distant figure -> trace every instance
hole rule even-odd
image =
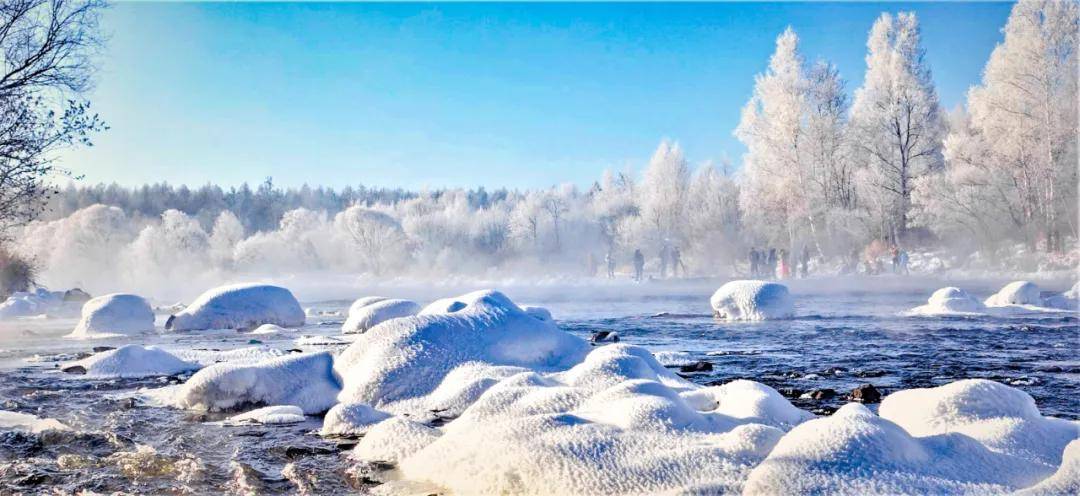
[[[767,267],[767,272],[771,275],[768,277],[775,277],[777,265],[777,253],[775,248],[770,248],[768,252],[766,263]]]
[[[636,249],[634,253],[633,260],[635,271],[635,281],[641,281],[643,277],[644,261],[644,257],[640,249]]]
[[[756,248],[752,247],[749,253],[750,273],[750,277],[755,278],[759,277],[760,271],[759,262],[760,256]]]
[[[786,249],[781,249],[779,253],[776,277],[782,280],[790,277],[790,273],[789,258]]]
[[[804,245],[802,253],[801,262],[801,278],[808,278],[809,268],[808,268],[810,257],[810,252],[809,247]]]
[[[891,250],[892,272],[897,275],[900,271],[900,252],[898,248],[894,246]]]
[[[686,268],[681,259],[681,252],[678,247],[674,247],[671,252],[671,256],[672,270],[673,277],[678,277],[680,270],[684,279],[686,276]]]
[[[589,252],[587,258],[587,269],[589,277],[595,277],[598,269],[598,264],[594,253]]]
[[[605,256],[605,261],[607,268],[607,275],[609,279],[614,279],[615,261],[613,252],[610,248]]]
[[[660,278],[666,278],[667,273],[667,269],[670,257],[669,247],[665,243],[662,247],[659,253],[660,265]]]
[[[905,250],[900,250],[898,257],[899,257],[899,267],[902,274],[907,275],[909,274],[909,267],[908,269],[909,259],[908,252]]]

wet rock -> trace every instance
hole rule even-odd
[[[303,353],[303,350],[296,348],[292,348],[285,351],[288,353]]]
[[[787,387],[785,388],[779,388],[778,390],[784,397],[789,398],[799,398],[805,393],[802,389]]]
[[[811,412],[816,415],[823,416],[827,416],[833,414],[838,408],[825,406],[826,407],[820,407],[812,409]]]
[[[129,410],[134,408],[137,406],[137,402],[135,398],[129,397],[130,398],[125,398],[118,401],[118,405],[121,409],[125,410]]]
[[[69,302],[84,303],[91,299],[91,295],[84,291],[79,288],[75,288],[65,291],[63,298],[63,302]]]
[[[822,400],[826,400],[834,398],[837,394],[836,390],[829,388],[823,388],[821,389],[816,389],[802,395],[803,398],[807,399]]]
[[[888,375],[887,371],[879,369],[875,369],[873,370],[864,370],[858,371],[853,374],[857,377],[864,378],[873,378],[882,377]]]
[[[95,353],[99,353],[115,349],[115,347],[107,346],[96,346],[91,349]]]
[[[871,384],[863,384],[852,390],[848,397],[850,400],[862,403],[879,403],[881,400],[881,393]]]
[[[87,372],[86,368],[80,365],[71,365],[61,368],[62,372],[70,374],[86,374]]]
[[[713,364],[707,361],[698,361],[691,364],[680,366],[680,372],[687,373],[709,372],[713,370]]]
[[[843,367],[831,367],[820,373],[823,375],[835,375],[837,376],[846,374],[848,371],[848,369]]]
[[[300,447],[294,446],[290,446],[284,449],[284,454],[286,458],[291,459],[310,456],[336,454],[338,449],[329,447],[304,446]]]
[[[250,339],[248,342],[248,344],[253,345],[258,344],[262,344],[262,341],[255,339]]]
[[[591,335],[590,341],[594,344],[604,342],[611,342],[616,343],[620,341],[619,336],[617,332],[611,331],[596,331]]]

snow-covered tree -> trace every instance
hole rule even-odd
[[[214,223],[209,240],[211,258],[217,266],[228,268],[233,264],[234,251],[239,243],[244,240],[244,231],[242,223],[231,211],[225,210],[220,213]]]
[[[860,196],[872,210],[879,234],[895,238],[904,234],[907,228],[911,197],[915,179],[933,171],[941,165],[941,142],[945,128],[942,114],[920,38],[920,31],[915,14],[909,12],[896,15],[882,14],[873,25],[868,40],[867,69],[864,85],[855,92],[850,121],[851,138],[857,163],[862,169],[859,175],[862,185]]]
[[[643,179],[638,192],[640,196],[640,213],[643,224],[653,242],[676,239],[681,236],[684,219],[686,194],[690,176],[689,169],[681,149],[678,144],[665,139],[660,143],[644,173]]]
[[[687,258],[684,262],[695,270],[715,268],[725,261],[730,261],[736,253],[735,249],[741,246],[739,227],[739,189],[733,179],[717,170],[711,163],[706,163],[696,170],[688,190],[686,218]]]

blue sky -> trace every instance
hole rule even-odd
[[[881,11],[915,10],[923,26],[924,44],[943,105],[949,108],[962,103],[966,89],[977,81],[1012,6],[1004,3],[466,4],[118,3],[102,19],[110,39],[91,101],[112,129],[98,137],[96,147],[66,152],[61,165],[85,176],[84,182],[117,182],[126,186],[159,181],[190,185],[256,183],[271,175],[278,184],[366,185],[407,187],[542,187],[565,182],[588,185],[606,169],[641,168],[662,137],[679,140],[693,164],[728,156],[737,165],[744,149],[731,135],[757,73],[765,69],[777,35],[790,24],[800,36],[803,55],[835,62],[852,92],[863,80],[866,33]]]

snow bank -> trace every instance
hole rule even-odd
[[[728,282],[719,288],[713,295],[710,300],[715,315],[720,318],[732,321],[741,320],[749,320],[754,321],[789,318],[794,314],[794,302],[788,291],[787,287],[781,284],[755,280],[738,280]]]
[[[299,407],[305,414],[318,414],[326,411],[337,402],[335,398],[340,391],[340,383],[333,371],[333,357],[327,352],[285,356],[262,361],[252,365],[216,364],[203,369],[191,377],[174,395],[172,402],[177,407],[218,411],[230,409],[246,405],[291,405]]]
[[[362,436],[373,426],[391,417],[391,415],[374,409],[368,405],[361,403],[341,403],[333,407],[326,413],[320,435],[325,436]]]
[[[936,290],[930,297],[927,304],[912,309],[907,313],[915,315],[933,315],[977,313],[986,310],[983,304],[965,291],[955,287],[946,287]]]
[[[170,316],[166,324],[166,329],[180,331],[230,328],[247,330],[255,328],[263,324],[273,324],[283,327],[299,327],[305,323],[305,314],[298,302],[289,290],[277,286],[258,284],[238,284],[219,287],[206,291],[184,310]]]
[[[1053,475],[1036,485],[1018,492],[1015,496],[1056,496],[1070,494],[1080,494],[1080,440],[1074,440],[1066,446],[1061,466]]]
[[[154,330],[154,314],[152,308],[144,298],[131,294],[116,293],[92,298],[83,305],[81,319],[73,331],[68,337],[79,338],[101,337],[119,334],[131,334]]]
[[[41,287],[32,292],[15,292],[0,304],[0,319],[9,319],[23,317],[30,317],[57,312],[64,306],[64,292],[51,292]]]
[[[1015,281],[1006,285],[997,293],[984,300],[987,307],[1001,307],[1013,305],[1026,305],[1041,306],[1043,302],[1040,293],[1039,287],[1034,283],[1027,281]]]
[[[1071,289],[1060,294],[1051,296],[1045,299],[1043,304],[1047,307],[1063,310],[1069,310],[1076,311],[1080,310],[1080,282],[1077,282]]]
[[[130,344],[119,348],[98,353],[84,359],[65,365],[62,370],[69,373],[73,370],[85,373],[89,377],[109,377],[126,378],[172,375],[200,369],[198,364],[185,361],[163,350],[153,346],[144,347],[136,344]]]
[[[343,380],[342,403],[364,403],[393,413],[423,406],[402,404],[398,410],[392,404],[409,400],[423,400],[438,388],[446,391],[445,396],[456,396],[448,391],[475,391],[476,383],[491,383],[503,373],[496,366],[526,367],[538,370],[561,370],[578,363],[590,347],[585,341],[559,330],[552,321],[541,320],[525,312],[502,293],[488,290],[470,293],[457,298],[441,300],[423,309],[420,315],[390,320],[359,336],[336,361],[335,368]],[[494,374],[487,378],[467,373],[470,383],[442,383],[454,369],[470,362],[482,362],[479,375]]]
[[[880,415],[902,427],[912,435],[921,437],[953,433],[960,433],[977,440],[992,451],[1003,453],[1044,465],[1048,474],[1061,464],[1061,456],[1066,445],[1080,436],[1080,427],[1076,423],[1042,416],[1031,396],[1021,390],[988,380],[968,379],[933,388],[902,390],[887,396],[880,405]]]
[[[992,451],[973,439],[957,433],[915,438],[896,424],[875,415],[861,404],[849,403],[832,415],[803,423],[783,437],[764,461],[753,470],[746,482],[744,494],[928,494],[1003,493],[1032,485],[1048,475],[1043,466],[1030,461]]]
[[[411,316],[416,314],[422,309],[419,305],[412,301],[400,299],[379,299],[364,305],[357,305],[364,300],[369,300],[369,297],[356,301],[350,308],[348,317],[342,327],[342,332],[347,334],[352,333],[363,333],[378,324],[393,319]]]
[[[286,330],[280,326],[273,324],[263,324],[251,331],[250,334],[263,335],[269,335],[282,333]]]
[[[70,430],[70,428],[57,420],[48,418],[42,418],[29,414],[7,411],[0,411],[0,431],[7,431],[14,430],[38,433],[49,430]]]
[[[240,414],[232,416],[225,420],[223,424],[230,425],[255,424],[286,424],[303,422],[305,419],[304,411],[299,407],[290,405],[276,405],[256,409]]]

